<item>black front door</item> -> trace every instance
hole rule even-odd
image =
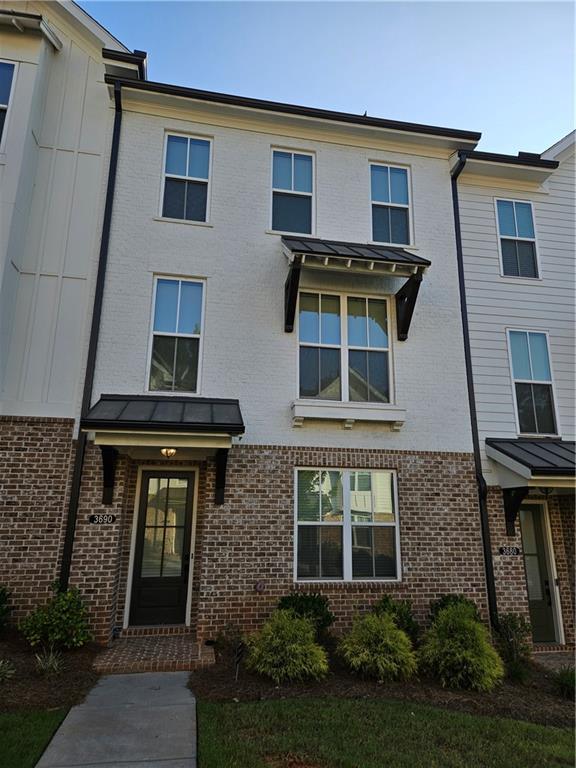
[[[191,554],[191,532],[193,507],[194,473],[147,471],[142,473],[131,598],[130,623],[136,625],[185,623],[185,616]]]
[[[532,628],[533,641],[537,643],[550,643],[556,641],[552,592],[554,585],[552,581],[551,567],[545,528],[545,510],[542,505],[532,504],[525,504],[520,507],[520,518],[529,607],[530,617]]]

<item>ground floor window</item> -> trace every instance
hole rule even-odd
[[[393,471],[375,470],[303,469],[296,470],[296,538],[295,573],[298,580],[338,580],[347,581],[373,579],[382,580],[399,580],[399,540],[398,519],[395,498],[395,477]]]

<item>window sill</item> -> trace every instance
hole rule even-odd
[[[505,275],[501,273],[500,275],[500,279],[507,282],[514,284],[539,283],[542,282],[542,277],[525,277],[509,275]]]
[[[188,225],[204,227],[212,228],[215,226],[209,222],[203,222],[190,220],[186,220],[176,219],[164,217],[153,217],[153,221],[172,223]]]
[[[317,586],[322,585],[333,588],[338,587],[345,589],[364,588],[386,584],[401,584],[402,578],[363,578],[349,581],[334,579],[294,579],[294,584],[299,587],[310,585]]]
[[[308,233],[301,233],[266,229],[265,234],[280,236],[304,237],[307,238],[314,238],[318,237],[314,234]]]
[[[293,427],[301,427],[306,419],[342,421],[344,429],[352,429],[356,421],[363,422],[376,422],[389,424],[391,431],[400,431],[405,421],[406,411],[392,404],[368,403],[357,403],[334,401],[297,400],[292,403]]]
[[[369,240],[367,245],[379,246],[389,248],[397,248],[411,250],[421,250],[418,246],[410,244],[387,243],[379,241]]]

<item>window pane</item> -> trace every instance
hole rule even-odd
[[[298,545],[297,572],[298,578],[336,578],[341,579],[343,574],[342,555],[342,526],[298,526]]]
[[[311,234],[311,210],[312,202],[311,197],[274,192],[273,197],[273,219],[272,224],[273,230],[287,232],[292,232],[302,234]]]
[[[510,331],[510,338],[511,352],[512,358],[513,374],[515,379],[526,379],[530,380],[532,378],[530,364],[528,346],[528,338],[526,332],[514,331]]]
[[[389,527],[352,526],[352,564],[353,578],[357,579],[366,578],[396,578],[395,528]]]
[[[553,404],[552,389],[551,385],[539,384],[532,385],[534,402],[535,406],[537,431],[540,434],[555,434],[556,430]]]
[[[521,433],[536,433],[537,431],[534,407],[532,396],[532,384],[516,384],[516,393],[518,412],[519,427]]]
[[[539,560],[537,555],[525,555],[524,560],[525,564],[528,598],[532,601],[539,601],[543,599],[542,588],[539,564]]]
[[[332,471],[328,472],[322,472],[322,480],[321,509],[322,521],[326,522],[335,521],[341,521],[343,518],[343,494],[342,473],[338,471]]]
[[[525,277],[538,277],[536,258],[535,244],[531,242],[517,241],[516,245],[518,254],[518,271],[520,276]]]
[[[162,497],[160,483],[166,485],[167,481],[165,479],[151,478],[148,483],[146,516],[145,521],[146,526],[160,526],[164,525],[164,518],[165,498]]]
[[[299,337],[301,341],[312,343],[319,343],[320,339],[319,334],[319,298],[318,294],[301,293],[299,303]]]
[[[341,396],[340,367],[340,349],[328,349],[320,348],[320,390],[319,395],[320,399],[340,400]]]
[[[391,242],[397,244],[409,244],[408,210],[401,208],[390,208],[390,214]]]
[[[368,352],[368,400],[371,402],[389,402],[388,371],[388,352]]]
[[[320,517],[320,489],[319,472],[312,470],[299,470],[297,474],[298,501],[297,512],[298,521],[311,522],[319,521]]]
[[[164,534],[164,528],[146,528],[144,534],[142,561],[140,575],[145,578],[152,578],[161,576],[162,553]]]
[[[369,473],[352,472],[350,476],[350,483],[351,487],[350,496],[350,502],[351,518],[352,522],[371,522],[373,513],[372,506],[372,493]]]
[[[165,188],[162,215],[167,218],[184,219],[186,192],[186,182],[170,178],[165,179]]]
[[[504,236],[516,237],[517,235],[514,217],[513,202],[498,200],[497,204],[499,227],[500,234]]]
[[[348,298],[348,344],[351,346],[368,346],[368,341],[366,311],[366,300],[362,298]]]
[[[541,381],[551,381],[551,376],[546,335],[541,333],[531,333],[528,334],[532,367],[532,378]]]
[[[390,184],[391,202],[408,205],[408,188],[407,173],[406,169],[392,168],[390,170]]]
[[[350,401],[359,402],[368,402],[368,367],[367,352],[359,350],[349,350],[349,397]]]
[[[386,302],[381,300],[368,299],[368,335],[370,347],[388,347],[387,323]]]
[[[171,391],[173,387],[173,375],[174,361],[175,341],[175,337],[158,336],[154,336],[153,343],[149,390]]]
[[[292,157],[291,153],[279,152],[273,152],[273,187],[279,189],[283,189],[292,190]]]
[[[196,338],[176,338],[176,367],[174,379],[174,390],[179,391],[194,392],[197,387],[198,355],[199,340]]]
[[[395,522],[395,518],[393,488],[392,474],[388,472],[371,472],[372,484],[372,497],[374,522]]]
[[[8,106],[14,70],[14,65],[0,61],[0,105]]]
[[[206,221],[207,197],[207,184],[203,182],[186,182],[187,187],[185,216],[186,220],[197,221]]]
[[[300,346],[300,353],[299,375],[300,379],[300,397],[305,398],[310,398],[317,397],[319,392],[319,366],[320,350],[315,347],[310,347]]]
[[[182,560],[184,533],[184,528],[167,527],[165,531],[164,544],[164,552],[162,572],[162,577],[180,576],[182,567]]]
[[[175,280],[162,279],[158,279],[156,289],[155,309],[153,330],[161,332],[176,332],[176,315],[177,311],[179,283]]]
[[[210,144],[207,140],[194,139],[190,139],[189,159],[188,176],[204,179],[208,179],[209,175]]]
[[[196,334],[200,334],[201,327],[202,294],[203,288],[202,284],[186,281],[182,281],[181,286],[180,305],[179,309],[178,328],[178,333]]]
[[[294,190],[302,192],[312,192],[312,157],[304,155],[296,154],[294,156]]]
[[[390,202],[389,191],[389,169],[384,166],[371,165],[371,197],[372,201],[381,202]]]
[[[188,141],[187,137],[172,136],[168,136],[167,142],[166,163],[166,173],[186,176],[186,168]]]
[[[519,203],[515,203],[516,222],[517,228],[517,235],[521,237],[534,238],[534,230],[532,216],[532,209],[529,203]]]
[[[517,241],[512,240],[502,239],[501,242],[503,269],[503,274],[509,276],[518,276],[519,274],[517,250]]]
[[[377,242],[382,242],[387,243],[391,242],[390,231],[390,209],[386,207],[373,205],[372,210],[373,240]]]
[[[168,482],[166,512],[166,526],[184,527],[185,523],[186,504],[187,498],[188,480],[181,478],[169,478]]]
[[[2,137],[2,135],[5,122],[6,115],[7,113],[5,108],[0,107],[0,140]]]
[[[321,298],[321,342],[327,344],[340,344],[340,297],[324,295]]]

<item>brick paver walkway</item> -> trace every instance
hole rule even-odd
[[[114,641],[95,658],[94,669],[103,674],[115,674],[135,672],[154,672],[187,671],[208,665],[214,662],[213,649],[204,646],[200,647],[191,634],[178,635],[135,637],[122,637]]]
[[[563,667],[570,666],[575,667],[575,660],[574,651],[555,651],[553,652],[542,652],[534,653],[532,658],[535,663],[549,671],[556,671]]]

